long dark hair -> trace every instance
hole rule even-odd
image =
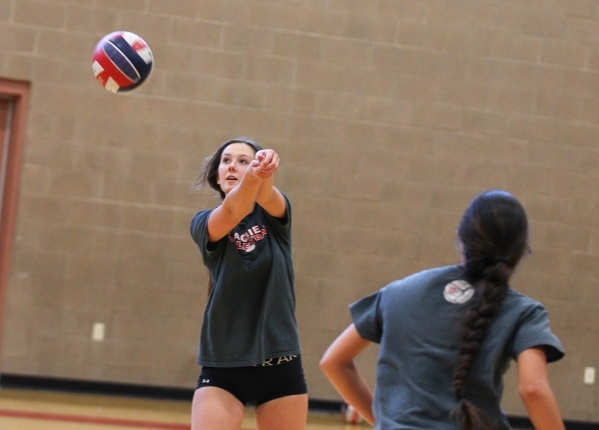
[[[256,141],[244,136],[240,136],[228,140],[221,144],[213,155],[210,156],[205,159],[202,169],[193,187],[195,189],[203,189],[207,183],[209,186],[220,194],[221,199],[224,199],[225,195],[217,181],[218,179],[218,169],[224,150],[230,145],[236,143],[244,143],[253,148],[255,152],[257,152],[263,149]]]
[[[193,187],[195,189],[203,189],[207,184],[213,189],[219,192],[221,199],[225,199],[225,194],[218,183],[218,170],[223,152],[230,145],[236,143],[244,143],[250,146],[257,152],[263,149],[256,141],[244,136],[240,136],[228,140],[221,144],[213,155],[206,158],[200,173]],[[211,295],[214,289],[214,284],[211,276],[208,274],[209,278],[208,283],[208,297]]]
[[[478,195],[471,203],[463,215],[457,231],[464,255],[466,280],[475,287],[475,302],[466,315],[459,350],[459,357],[454,370],[454,392],[459,404],[451,413],[463,430],[485,430],[494,428],[488,416],[464,397],[464,392],[468,382],[468,377],[488,326],[499,309],[509,290],[509,281],[516,267],[528,248],[528,226],[527,217],[524,209],[517,199],[505,191],[491,190]]]

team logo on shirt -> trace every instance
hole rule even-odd
[[[247,252],[250,252],[254,250],[258,241],[262,240],[267,233],[265,226],[261,228],[256,225],[246,230],[247,231],[243,233],[233,232],[229,233],[229,240],[234,243],[237,249]]]
[[[474,293],[474,288],[467,282],[463,280],[455,280],[445,286],[444,291],[444,297],[447,302],[454,304],[461,304],[465,303],[471,299]]]

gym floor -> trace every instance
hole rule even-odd
[[[0,392],[0,429],[5,430],[133,430],[146,429],[177,430],[190,430],[190,402],[182,401],[145,399],[126,397],[33,390],[2,388]],[[306,430],[359,430],[372,428],[368,424],[353,425],[346,423],[339,414],[310,413]],[[255,429],[252,410],[248,408],[243,425],[244,430]]]

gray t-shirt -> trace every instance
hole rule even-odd
[[[285,219],[274,218],[256,204],[253,212],[247,216],[224,238],[214,243],[208,243],[207,224],[209,216],[213,209],[201,211],[193,217],[190,230],[213,280],[214,288],[206,306],[201,330],[198,363],[203,366],[222,367],[238,367],[259,364],[266,359],[300,354],[298,330],[295,315],[294,274],[291,255],[291,209],[289,201],[285,198],[287,207]]]
[[[458,405],[453,390],[453,371],[457,360],[463,321],[467,309],[472,306],[473,288],[463,280],[464,267],[456,265],[423,271],[391,283],[380,290],[351,304],[350,309],[353,321],[361,337],[380,344],[377,366],[376,388],[373,408],[377,430],[402,429],[418,429],[455,430],[459,428],[449,413]],[[497,430],[509,430],[508,419],[500,407],[504,385],[503,376],[509,366],[509,362],[525,350],[537,346],[545,346],[548,362],[559,360],[565,355],[560,342],[550,329],[546,309],[539,303],[511,289],[487,331],[465,387],[464,397],[487,413],[494,423]]]

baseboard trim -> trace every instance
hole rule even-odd
[[[102,382],[83,380],[22,375],[0,373],[0,387],[9,388],[46,390],[64,392],[70,392],[121,396],[171,400],[191,401],[195,388],[184,388],[117,383],[113,382]],[[309,399],[309,407],[311,411],[334,413],[341,412],[344,405],[339,401],[315,399]],[[565,420],[566,430],[599,430],[599,423]],[[509,422],[512,427],[520,429],[533,429],[532,423],[525,417],[509,416]]]
[[[55,391],[110,395],[177,400],[192,400],[194,389],[189,389],[170,387],[152,386],[107,382],[102,382],[83,380],[35,376],[8,374],[1,373],[0,376],[0,387],[8,388],[31,389],[35,389]]]

